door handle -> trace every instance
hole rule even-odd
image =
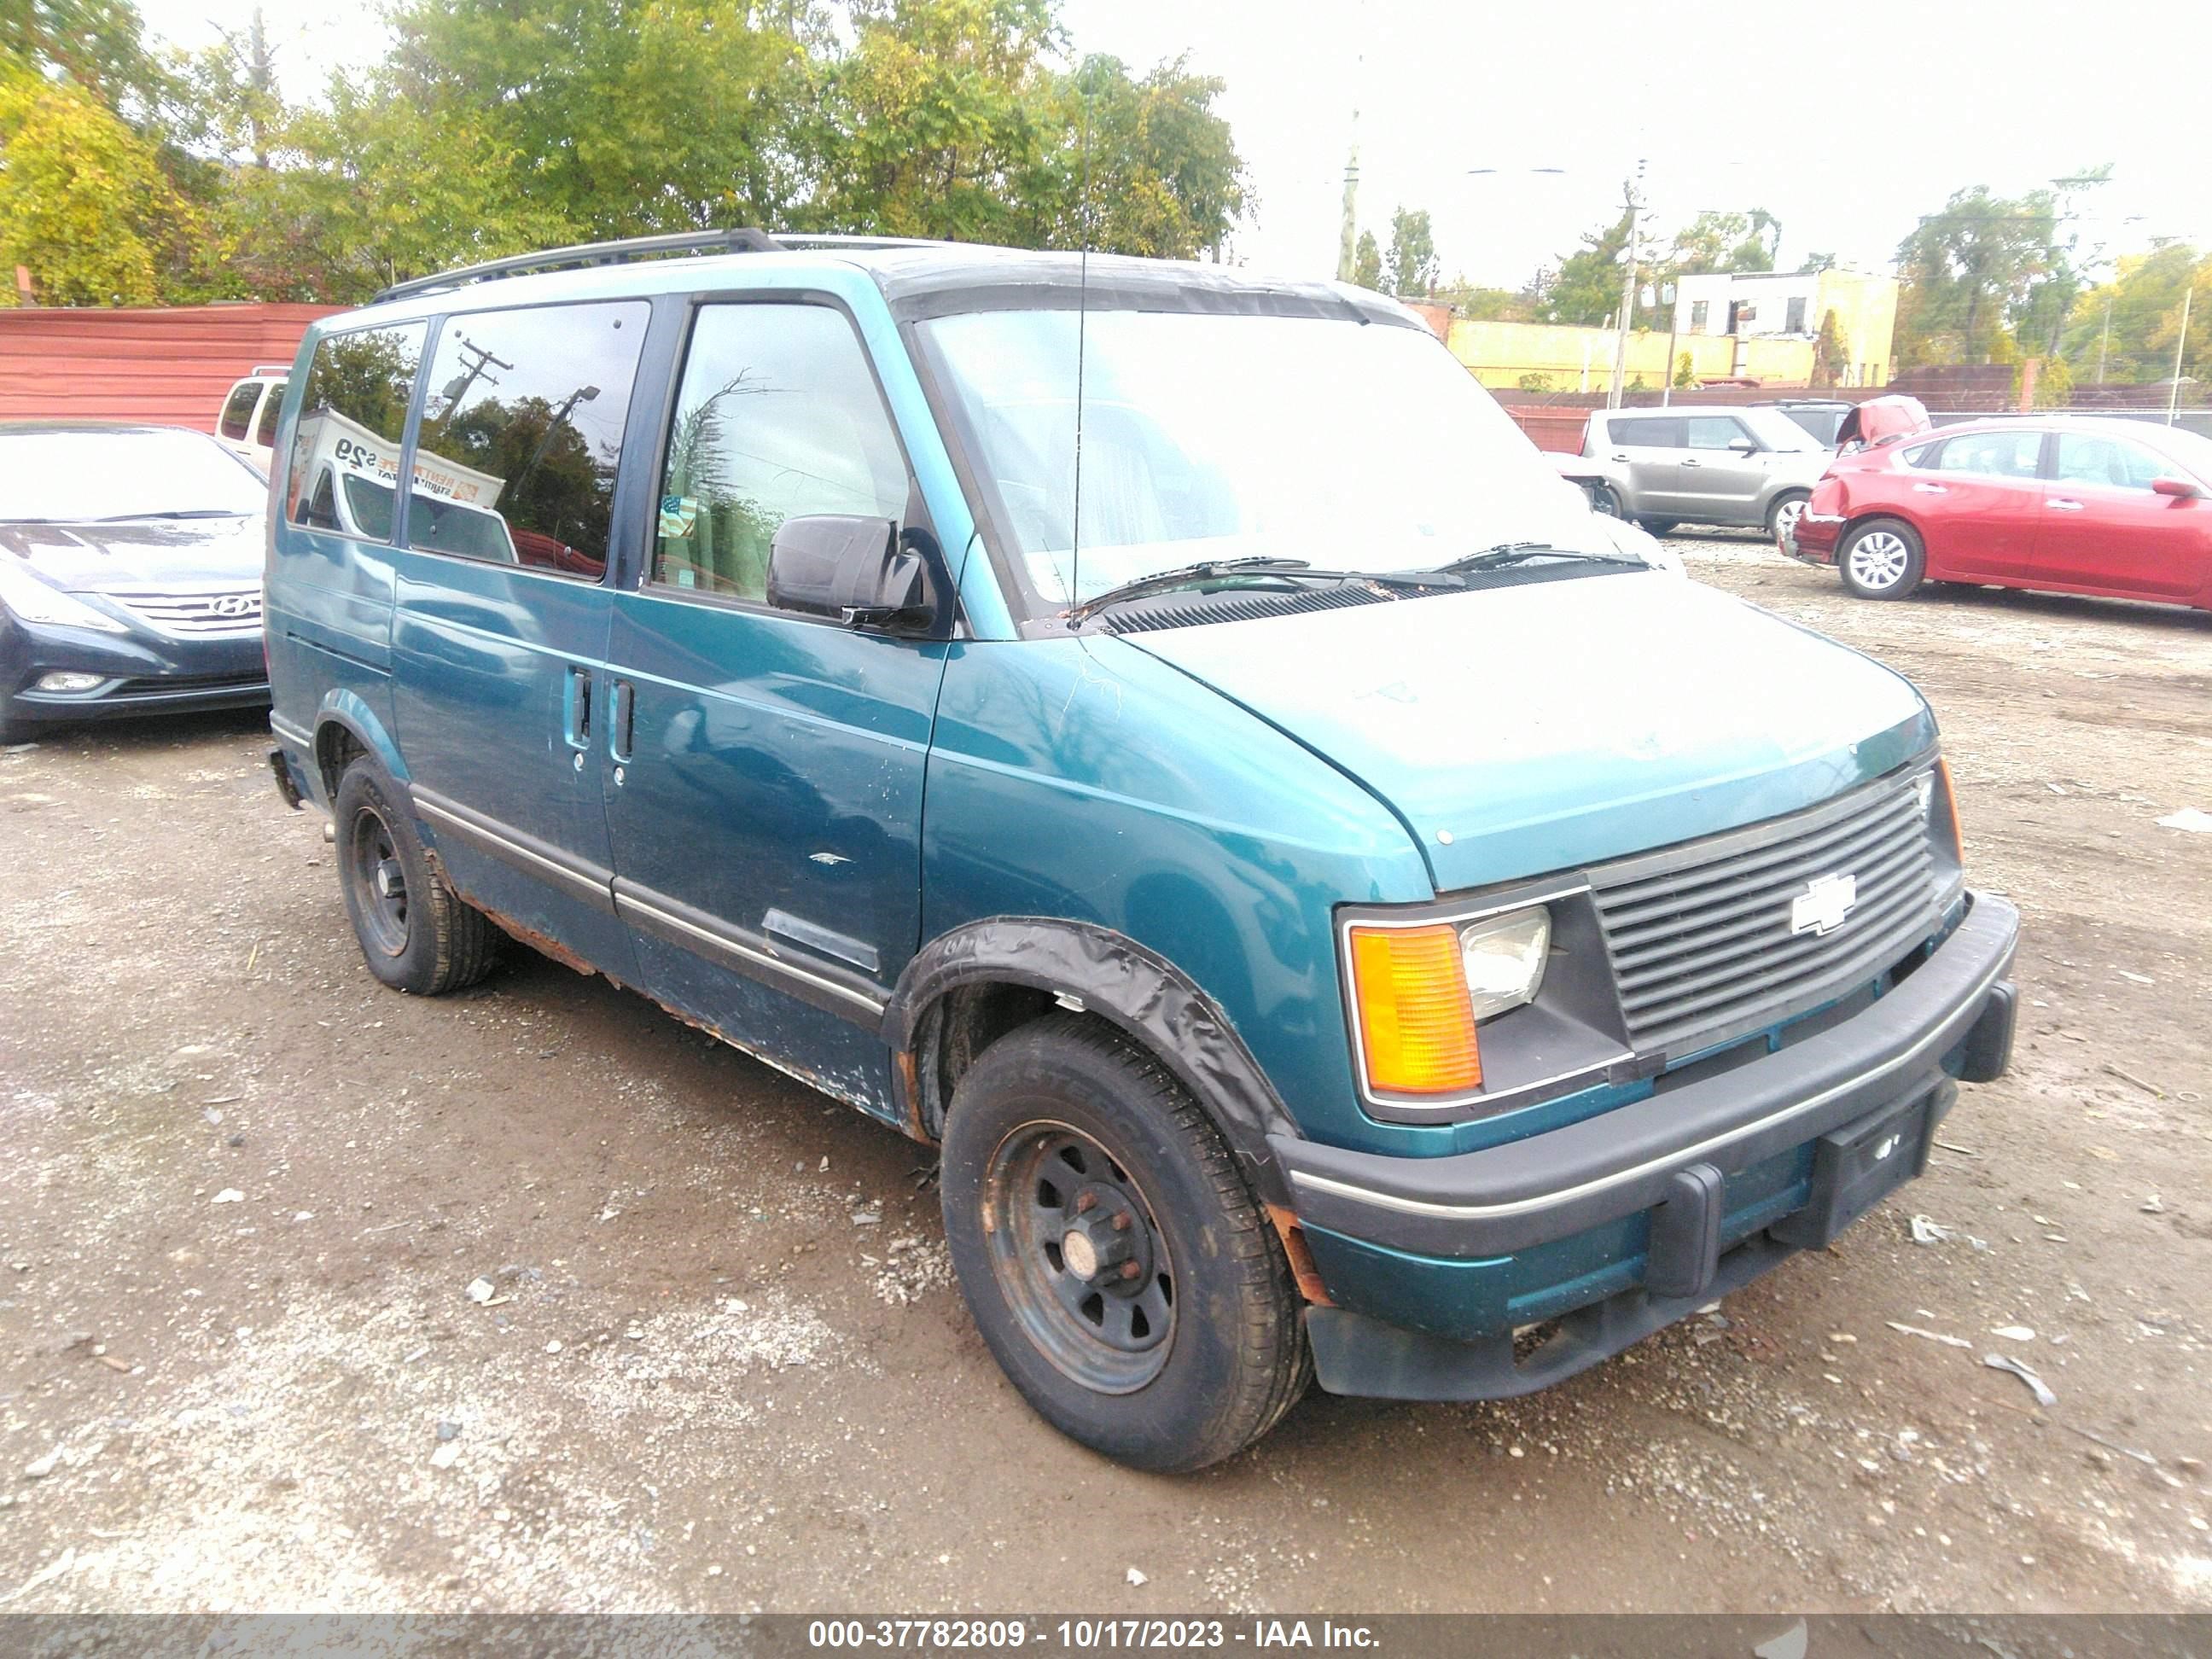
[[[1941,495],[1949,494],[1948,487],[1923,483],[1915,484],[1911,487],[1915,493]]]
[[[633,683],[617,678],[611,684],[608,720],[609,757],[619,766],[626,765],[632,757],[635,690]]]
[[[1702,466],[1703,463],[1698,459],[1693,457],[1682,459],[1680,465],[1685,467],[1694,468]]]
[[[1613,453],[1610,458],[1612,461],[1618,463],[1629,463],[1632,458],[1627,453]]]
[[[590,745],[593,678],[591,669],[571,664],[568,668],[563,695],[564,737],[569,747],[577,751],[580,769],[582,753]]]
[[[2068,498],[2050,499],[2046,504],[2053,510],[2076,512],[2085,510],[2084,504],[2080,501]]]

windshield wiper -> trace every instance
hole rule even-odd
[[[1316,568],[1307,561],[1262,556],[1198,562],[1156,573],[1107,590],[1070,609],[1066,615],[1070,626],[1079,625],[1102,609],[1122,602],[1225,578],[1255,575],[1328,583],[1371,582],[1388,586],[1413,588],[1440,586],[1435,572],[1390,573]]]
[[[1477,573],[1522,563],[1536,557],[1554,557],[1566,560],[1615,564],[1644,565],[1648,562],[1629,554],[1607,554],[1559,548],[1540,541],[1505,542],[1458,557],[1437,568],[1441,573],[1461,574]]]
[[[193,509],[176,509],[108,515],[88,520],[94,523],[123,522],[151,520],[172,520],[200,519],[217,517],[235,518],[251,516],[249,509],[197,508]]]

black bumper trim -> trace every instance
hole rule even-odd
[[[1507,1255],[1662,1203],[1676,1171],[1703,1161],[1730,1174],[1857,1119],[1876,1108],[1931,1089],[1941,1079],[1941,1057],[1965,1042],[1982,1078],[2002,1072],[2013,1000],[2003,982],[2018,935],[2018,911],[2000,897],[1972,894],[1966,916],[1929,959],[1867,1011],[1789,1048],[1718,1075],[1545,1133],[1478,1152],[1427,1159],[1353,1152],[1288,1137],[1270,1137],[1270,1147],[1286,1171],[1300,1221],[1389,1248],[1453,1259]],[[2004,1036],[1976,1037],[1986,1012],[2006,1024]]]

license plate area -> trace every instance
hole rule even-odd
[[[1823,1249],[1882,1197],[1925,1170],[1936,1128],[1955,1097],[1956,1086],[1946,1079],[1923,1093],[1825,1133],[1815,1140],[1810,1195],[1805,1207],[1774,1224],[1769,1231],[1778,1240],[1807,1249]]]

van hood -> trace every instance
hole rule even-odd
[[[1122,641],[1178,668],[1265,720],[1361,784],[1400,817],[1422,850],[1439,892],[1572,868],[1741,826],[1813,805],[1891,769],[1925,750],[1936,739],[1934,715],[1909,682],[1864,656],[1717,590],[1663,574],[1639,572],[1553,580],[1398,603],[1146,632]]]
[[[66,592],[94,593],[118,590],[224,585],[247,587],[260,582],[264,558],[264,518],[258,514],[200,519],[150,519],[70,525],[56,523],[0,523],[0,556]]]

